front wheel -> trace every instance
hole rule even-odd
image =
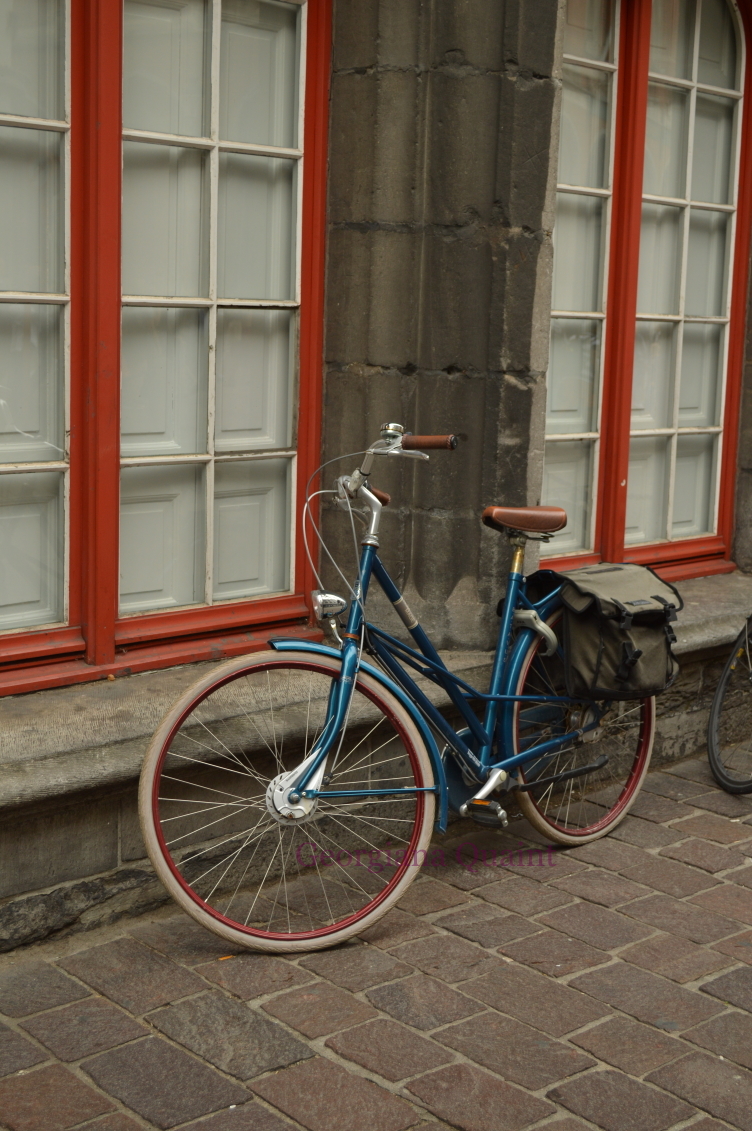
[[[711,770],[717,782],[728,792],[740,794],[752,792],[752,672],[747,624],[735,642],[720,679],[711,708],[708,730],[708,751]]]
[[[515,792],[521,809],[533,827],[554,842],[571,847],[603,837],[624,818],[637,797],[649,765],[655,729],[655,698],[618,702],[575,701],[551,702],[543,698],[514,704],[514,740],[515,754],[580,728],[586,731],[582,738],[523,764],[519,770],[519,783],[530,788]],[[517,695],[567,697],[561,648],[551,657],[545,656],[546,642],[539,635],[531,644],[522,664]],[[551,782],[543,780],[600,763],[591,771]],[[547,622],[561,636],[561,612]],[[595,711],[603,713],[598,727],[588,731],[587,726],[597,717]]]
[[[358,674],[347,719],[328,757],[322,793],[304,819],[285,818],[268,799],[270,782],[299,765],[322,731],[341,666],[337,659],[303,652],[266,652],[229,661],[190,688],[168,713],[152,740],[141,775],[139,806],[144,840],[156,872],[175,901],[199,923],[235,944],[271,952],[291,952],[332,946],[373,925],[402,895],[415,876],[432,836],[435,802],[434,785],[429,757],[413,720],[399,702],[370,675]],[[383,794],[358,797],[358,789],[383,790]],[[343,789],[353,791],[353,796],[327,796]]]

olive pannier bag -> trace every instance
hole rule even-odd
[[[679,667],[670,647],[677,640],[671,627],[684,603],[677,590],[648,568],[632,564],[601,564],[556,574],[562,582],[561,599],[564,606],[563,637],[566,689],[569,696],[605,700],[628,700],[648,697],[667,689],[678,676]]]

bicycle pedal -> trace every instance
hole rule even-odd
[[[471,817],[476,823],[489,826],[506,828],[509,822],[506,812],[497,801],[485,799],[467,801],[465,808],[465,815]]]

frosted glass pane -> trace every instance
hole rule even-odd
[[[559,183],[603,188],[607,182],[608,147],[608,116],[611,76],[607,73],[569,65],[563,67],[563,81],[559,159]]]
[[[632,389],[631,429],[648,429],[671,426],[672,422],[672,394],[675,372],[675,327],[671,324],[638,321],[636,325],[635,354]]]
[[[685,313],[690,316],[718,316],[725,313],[725,306],[728,214],[692,209],[690,216],[690,224],[686,284]]]
[[[565,311],[597,311],[601,309],[602,235],[603,203],[601,199],[579,195],[560,193],[557,197],[556,219],[554,234],[553,309]]]
[[[293,298],[293,243],[294,202],[293,185],[296,164],[291,161],[222,152],[219,159],[218,291],[220,297],[286,299]]]
[[[652,10],[649,70],[660,74],[688,79],[692,77],[692,58],[694,38],[694,21],[696,0],[653,0]]]
[[[124,142],[122,245],[123,293],[134,295],[175,296],[204,296],[208,290],[207,251],[208,213],[208,193],[205,181],[205,156],[200,150],[132,142]]]
[[[692,171],[692,184],[691,195],[694,200],[729,204],[730,179],[732,156],[733,119],[735,103],[730,100],[698,93],[696,103],[695,132]]]
[[[584,58],[611,61],[613,46],[613,0],[567,0],[564,30],[564,52]]]
[[[0,112],[25,116],[60,120],[64,118],[63,86],[65,38],[64,26],[65,12],[65,0],[0,0]]]
[[[287,447],[290,442],[290,395],[293,360],[291,334],[293,314],[288,311],[220,310],[217,316],[216,409],[216,451],[223,451]]]
[[[207,394],[208,366],[207,313],[201,310],[125,307],[122,313],[121,418],[122,455],[127,456],[205,452],[207,448]]]
[[[666,539],[669,444],[665,437],[651,438],[633,438],[630,443],[630,454],[628,475],[625,543],[631,545]]]
[[[208,133],[206,114],[208,100],[205,93],[210,34],[206,0],[126,0],[124,10],[123,77],[123,122],[126,127],[157,132],[199,136]]]
[[[63,309],[55,306],[0,304],[0,462],[7,463],[64,459],[63,416],[64,377],[62,339]]]
[[[737,88],[737,60],[736,33],[734,23],[727,0],[702,0],[702,7],[698,67],[698,81],[704,84],[731,89]]]
[[[698,427],[719,424],[721,367],[722,363],[722,327],[717,325],[686,324],[684,328],[679,405],[679,427]]]
[[[220,74],[220,137],[229,140],[290,147],[296,144],[298,44],[297,35],[299,8],[291,5],[254,0],[224,0],[222,11]]]
[[[168,466],[124,468],[121,473],[120,531],[120,608],[122,613],[134,613],[203,602],[205,587],[205,515],[203,469],[189,466]]]
[[[551,327],[551,346],[547,388],[547,432],[552,433],[574,433],[592,431],[596,425],[598,378],[599,378],[601,325],[599,321],[576,319],[553,319]]]
[[[689,98],[687,92],[651,82],[648,89],[648,102],[646,132],[644,176],[644,193],[667,197],[684,198],[686,193]]]
[[[214,556],[214,599],[244,598],[289,589],[290,493],[291,461],[279,459],[216,465],[215,476]]]
[[[0,630],[15,629],[62,621],[64,616],[64,557],[63,474],[46,472],[39,474],[0,475]]]
[[[712,532],[712,520],[711,511],[714,493],[715,457],[716,442],[714,436],[679,436],[677,444],[672,532],[673,539],[691,537]]]
[[[63,234],[64,230],[62,169],[63,135],[44,131],[0,126],[0,290],[11,290],[60,293],[63,289]]]
[[[565,553],[590,548],[590,521],[592,494],[592,483],[593,443],[585,441],[547,443],[545,453],[542,500],[544,504],[563,507],[567,513],[568,521],[564,529],[555,535],[551,543],[541,543],[541,555],[548,555]]]
[[[681,227],[682,211],[674,207],[645,204],[642,209],[637,309],[640,313],[661,314],[678,313],[681,246]]]

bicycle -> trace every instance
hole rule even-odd
[[[709,762],[714,778],[722,788],[735,795],[752,792],[752,667],[750,656],[750,618],[745,624],[734,643],[715,692],[708,723],[708,750]]]
[[[274,953],[332,946],[368,928],[401,899],[426,857],[433,831],[446,832],[449,809],[499,829],[507,825],[505,798],[513,793],[529,822],[557,845],[579,845],[603,836],[625,816],[638,793],[650,761],[655,719],[653,698],[623,703],[575,701],[565,693],[558,574],[548,573],[547,593],[534,593],[522,573],[527,540],[546,540],[567,523],[565,511],[554,507],[486,507],[483,523],[510,538],[513,553],[488,691],[481,692],[448,669],[378,557],[380,518],[390,498],[368,483],[376,457],[428,459],[424,449],[454,449],[456,437],[406,435],[401,425],[387,424],[353,473],[339,478],[331,495],[352,521],[359,515],[367,530],[360,540],[358,573],[347,600],[318,589],[313,596],[318,618],[337,637],[333,644],[270,638],[271,650],[230,660],[201,679],[176,702],[155,734],[145,760],[140,787],[140,812],[145,842],[156,871],[174,900],[199,923],[234,943]],[[372,580],[382,587],[411,638],[410,644],[365,621],[365,603]],[[411,672],[449,704],[443,713]],[[345,630],[336,620],[349,607]]]

